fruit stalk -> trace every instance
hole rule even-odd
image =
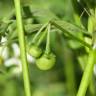
[[[51,30],[50,26],[51,28],[50,23],[47,28],[48,28],[47,39],[46,48],[45,53],[49,54],[50,52],[50,28]]]

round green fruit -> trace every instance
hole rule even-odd
[[[50,69],[55,65],[56,59],[55,55],[51,53],[52,54],[47,55],[47,54],[42,55],[41,57],[36,60],[36,63],[37,67],[41,70],[49,70]]]
[[[35,45],[32,45],[29,49],[29,51],[28,51],[30,55],[36,58],[40,57],[40,56],[42,53],[42,49]]]

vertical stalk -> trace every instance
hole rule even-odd
[[[95,87],[93,77],[92,75],[90,78],[89,91],[91,95],[91,96],[95,96]],[[93,31],[93,25],[92,18],[91,15],[88,19],[88,32],[92,33]],[[84,64],[85,62],[82,64],[80,64],[82,68],[82,70],[83,72],[86,67],[86,64]],[[86,40],[88,42],[89,42],[87,37]],[[86,49],[86,51],[89,51],[89,49]],[[87,74],[88,74],[88,73],[87,72]]]
[[[30,83],[28,72],[28,67],[26,53],[25,43],[24,34],[23,26],[21,13],[20,0],[14,0],[16,15],[17,23],[18,35],[20,47],[20,50],[21,54],[20,52],[21,56],[22,65],[23,75],[24,82],[25,94],[27,96],[31,96],[31,92]]]
[[[83,75],[80,86],[78,92],[76,96],[85,96],[87,89],[91,79],[93,71],[93,69],[95,61],[96,53],[96,49],[92,49],[94,50],[91,50],[89,54],[88,63],[83,74]]]
[[[87,64],[84,72],[83,75],[80,86],[78,91],[77,96],[85,96],[89,83],[90,83],[90,93],[91,91],[94,96],[95,93],[93,89],[94,89],[93,83],[92,85],[93,82],[92,79],[93,68],[95,63],[96,53],[96,44],[95,37],[96,35],[94,34],[95,32],[95,25],[96,27],[95,19],[96,17],[94,16],[93,18],[89,17],[89,21],[90,19],[91,21],[92,22],[88,21],[88,31],[92,32],[93,36],[92,39],[94,39],[92,43],[93,43],[93,48],[94,49],[90,50],[88,60],[88,64]]]
[[[94,20],[93,21],[94,17],[90,15],[88,19],[88,32],[93,33],[94,33],[94,22],[93,24]],[[89,90],[92,96],[95,96],[96,92],[95,91],[94,79],[92,75],[89,87]],[[94,43],[93,40],[94,42],[94,37],[92,37],[93,41],[92,39],[92,43]],[[94,36],[95,36],[95,34],[91,35]],[[87,40],[86,40],[87,42],[89,41]]]

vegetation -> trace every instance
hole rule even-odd
[[[1,14],[0,15],[0,95],[3,96],[96,96],[96,90],[95,92],[96,84],[96,70],[95,66],[96,60],[95,61],[96,55],[96,39],[95,41],[96,33],[96,27],[95,29],[96,21],[96,0],[1,0],[0,3]]]

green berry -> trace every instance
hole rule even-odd
[[[42,49],[35,45],[33,45],[29,48],[28,52],[30,55],[36,58],[40,57],[40,56],[42,53]]]
[[[51,54],[46,55],[48,54],[43,54],[41,57],[36,60],[36,64],[39,69],[42,70],[48,70],[52,68],[55,64],[56,60],[55,55],[51,53]]]

